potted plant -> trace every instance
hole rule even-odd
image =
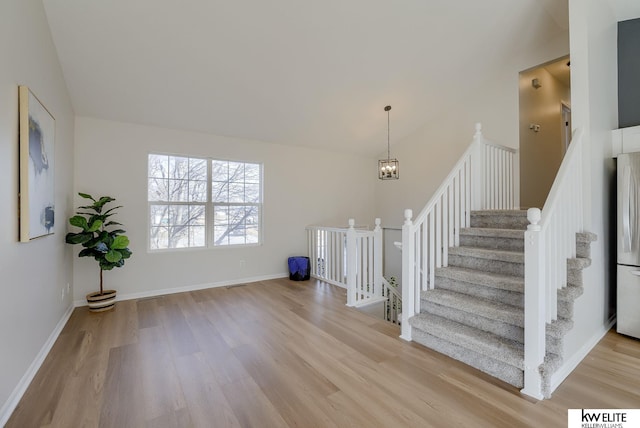
[[[80,244],[83,248],[79,253],[79,257],[92,257],[98,262],[100,270],[100,291],[91,293],[86,296],[90,312],[102,312],[113,308],[115,303],[116,290],[103,290],[103,271],[123,266],[125,262],[132,254],[128,247],[130,240],[125,234],[125,230],[117,229],[108,230],[114,226],[118,226],[122,224],[110,219],[121,206],[111,207],[107,209],[107,205],[114,201],[114,197],[104,196],[97,199],[86,193],[77,193],[83,198],[91,200],[93,204],[79,207],[75,215],[68,220],[70,224],[81,229],[78,233],[68,232],[64,241],[69,244]]]

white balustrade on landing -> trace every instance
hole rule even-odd
[[[401,290],[395,285],[390,284],[384,277],[383,280],[383,295],[386,299],[384,303],[384,319],[395,324],[400,324],[401,320],[400,317],[402,310],[402,299]]]
[[[407,320],[420,311],[420,293],[434,287],[435,270],[448,265],[448,247],[459,246],[460,229],[470,226],[470,210],[507,209],[514,209],[519,202],[516,183],[516,150],[489,142],[483,138],[480,124],[476,124],[476,131],[471,144],[417,217],[412,221],[413,211],[405,209],[402,244],[402,339],[411,340],[411,328]]]
[[[525,372],[523,393],[539,399],[543,398],[541,374],[539,368],[543,364],[546,351],[546,324],[557,319],[557,291],[567,286],[567,259],[576,257],[576,234],[584,230],[582,193],[583,189],[582,163],[583,159],[583,134],[579,129],[574,135],[557,174],[542,211],[536,208],[529,209],[527,215],[530,223],[525,235]]]
[[[333,228],[314,226],[307,227],[308,252],[311,265],[311,276],[327,282],[347,289],[347,306],[357,307],[374,303],[383,300],[382,269],[382,230],[380,226],[380,219],[374,220],[376,225],[374,231],[356,229],[354,220],[349,218],[349,228]]]

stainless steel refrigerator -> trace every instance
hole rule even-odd
[[[617,172],[617,332],[637,338],[640,338],[640,153],[630,153],[618,155]]]

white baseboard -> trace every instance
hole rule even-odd
[[[241,284],[288,277],[289,273],[281,273],[277,274],[244,278],[210,283],[190,285],[179,287],[164,289],[152,290],[136,293],[118,293],[117,296],[116,301],[132,300],[137,299],[153,297],[184,292],[201,290],[205,289],[229,286]],[[75,307],[87,306],[86,300],[77,300],[73,302]]]
[[[74,305],[70,305],[65,312],[31,364],[0,410],[0,426],[4,426],[17,406],[22,397],[38,371],[73,312]]]
[[[570,374],[607,333],[616,322],[616,317],[614,316],[599,330],[594,333],[589,340],[586,341],[582,347],[567,360],[562,365],[551,377],[550,388],[552,393]]]

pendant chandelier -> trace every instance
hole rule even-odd
[[[399,163],[397,159],[391,159],[390,154],[390,114],[391,106],[387,106],[383,109],[388,113],[388,127],[387,150],[387,158],[379,161],[378,171],[379,173],[379,179],[384,180],[395,179],[399,179]]]

